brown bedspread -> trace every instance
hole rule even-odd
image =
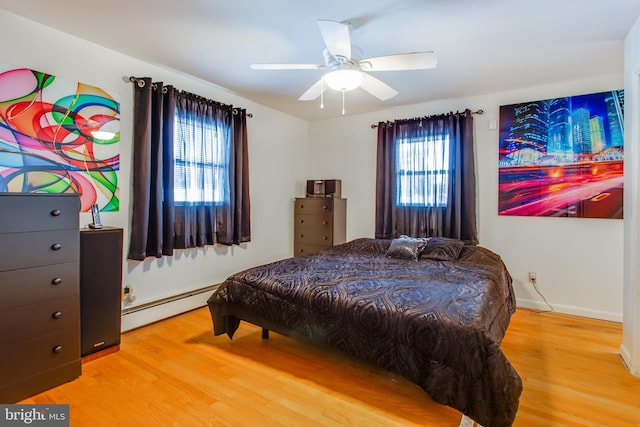
[[[384,257],[391,240],[358,239],[312,255],[288,259],[249,269],[229,277],[208,300],[216,336],[225,333],[232,337],[241,319],[299,339],[327,344],[404,376],[421,387],[436,401],[453,407],[486,427],[512,425],[522,389],[521,379],[499,348],[515,306],[511,278],[500,257],[487,249],[476,246],[465,246],[458,261],[402,260]]]

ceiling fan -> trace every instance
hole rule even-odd
[[[326,48],[323,53],[325,64],[250,64],[251,68],[257,70],[286,70],[325,69],[329,70],[323,77],[306,91],[299,99],[303,101],[315,100],[324,93],[327,88],[342,91],[344,100],[344,92],[360,87],[374,96],[383,101],[394,97],[398,92],[380,80],[372,76],[366,72],[387,71],[412,70],[436,68],[437,60],[435,53],[431,51],[397,54],[361,59],[361,50],[356,46],[351,44],[350,33],[350,24],[337,22],[329,20],[317,20]]]

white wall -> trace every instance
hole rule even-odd
[[[304,194],[304,180],[312,178],[337,178],[343,180],[343,196],[348,199],[348,239],[374,235],[374,210],[376,131],[369,126],[380,121],[466,109],[484,109],[486,114],[476,117],[479,240],[482,245],[501,254],[513,276],[519,305],[545,308],[527,280],[529,270],[537,273],[540,290],[558,311],[618,321],[622,319],[622,241],[623,221],[588,219],[501,217],[497,216],[497,132],[488,129],[488,121],[497,119],[499,105],[621,88],[623,84],[623,67],[621,59],[620,74],[477,97],[452,99],[390,109],[374,113],[311,123],[288,116],[244,99],[220,88],[95,45],[0,10],[0,33],[5,41],[0,61],[11,65],[44,71],[68,80],[79,81],[100,87],[119,98],[121,105],[121,169],[119,173],[121,212],[102,214],[104,224],[125,228],[125,253],[128,245],[131,197],[130,183],[132,118],[132,87],[121,79],[124,75],[148,76],[219,101],[244,107],[255,116],[249,122],[253,242],[237,247],[215,247],[179,252],[174,256],[138,262],[125,262],[123,283],[133,284],[137,298],[136,305],[217,283],[238,270],[288,256],[292,254],[292,199]],[[90,217],[83,213],[80,223],[89,223]]]
[[[4,40],[0,62],[17,67],[25,67],[52,74],[62,79],[81,82],[100,87],[118,99],[121,104],[121,159],[119,175],[121,210],[116,213],[101,213],[103,224],[125,228],[125,258],[127,253],[131,212],[132,114],[133,86],[123,80],[124,76],[147,76],[218,101],[245,108],[254,115],[248,122],[250,175],[252,218],[252,242],[228,248],[217,245],[201,249],[177,252],[175,256],[159,259],[149,258],[143,262],[124,262],[123,283],[133,285],[137,299],[134,306],[220,282],[230,274],[249,267],[292,255],[292,231],[293,197],[303,194],[302,183],[306,176],[306,165],[301,160],[307,156],[308,122],[286,115],[239,97],[223,89],[118,53],[0,10],[0,37]],[[89,214],[81,214],[81,225],[90,222]]]
[[[374,113],[311,123],[311,154],[312,164],[310,177],[342,179],[343,196],[348,199],[347,238],[374,237],[376,130],[369,126],[381,121],[442,113],[466,109],[486,111],[483,115],[475,115],[476,161],[478,200],[478,223],[480,244],[500,254],[512,275],[519,306],[543,309],[547,308],[528,281],[528,272],[537,272],[539,290],[557,311],[585,316],[618,321],[622,321],[622,258],[623,220],[516,217],[498,216],[498,131],[489,129],[489,121],[499,119],[499,106],[526,101],[606,91],[623,88],[623,67],[621,59],[619,74],[598,77],[587,81],[574,81],[510,92],[489,94],[484,96],[452,99],[390,109]]]
[[[640,256],[638,249],[640,245],[640,231],[639,222],[640,196],[637,191],[640,186],[640,37],[640,17],[625,40],[625,171],[624,270],[624,311],[623,342],[621,346],[621,354],[631,372],[636,376],[640,376],[640,278],[638,267]]]

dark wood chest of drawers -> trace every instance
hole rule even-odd
[[[346,199],[336,198],[296,198],[294,210],[294,256],[307,255],[346,241]]]
[[[79,215],[80,203],[77,195],[18,194],[0,193],[0,325],[0,403],[13,403],[77,377],[81,374],[80,343],[79,279]]]

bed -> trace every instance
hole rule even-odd
[[[304,257],[295,257],[248,269],[231,276],[217,288],[208,300],[215,335],[227,334],[231,338],[242,320],[293,338],[334,347],[385,369],[402,375],[422,388],[437,402],[451,406],[485,427],[513,425],[522,388],[521,379],[499,347],[516,306],[509,273],[498,255],[480,246],[463,246],[456,259],[447,261],[421,258],[406,259],[389,256],[393,240],[361,238]]]

